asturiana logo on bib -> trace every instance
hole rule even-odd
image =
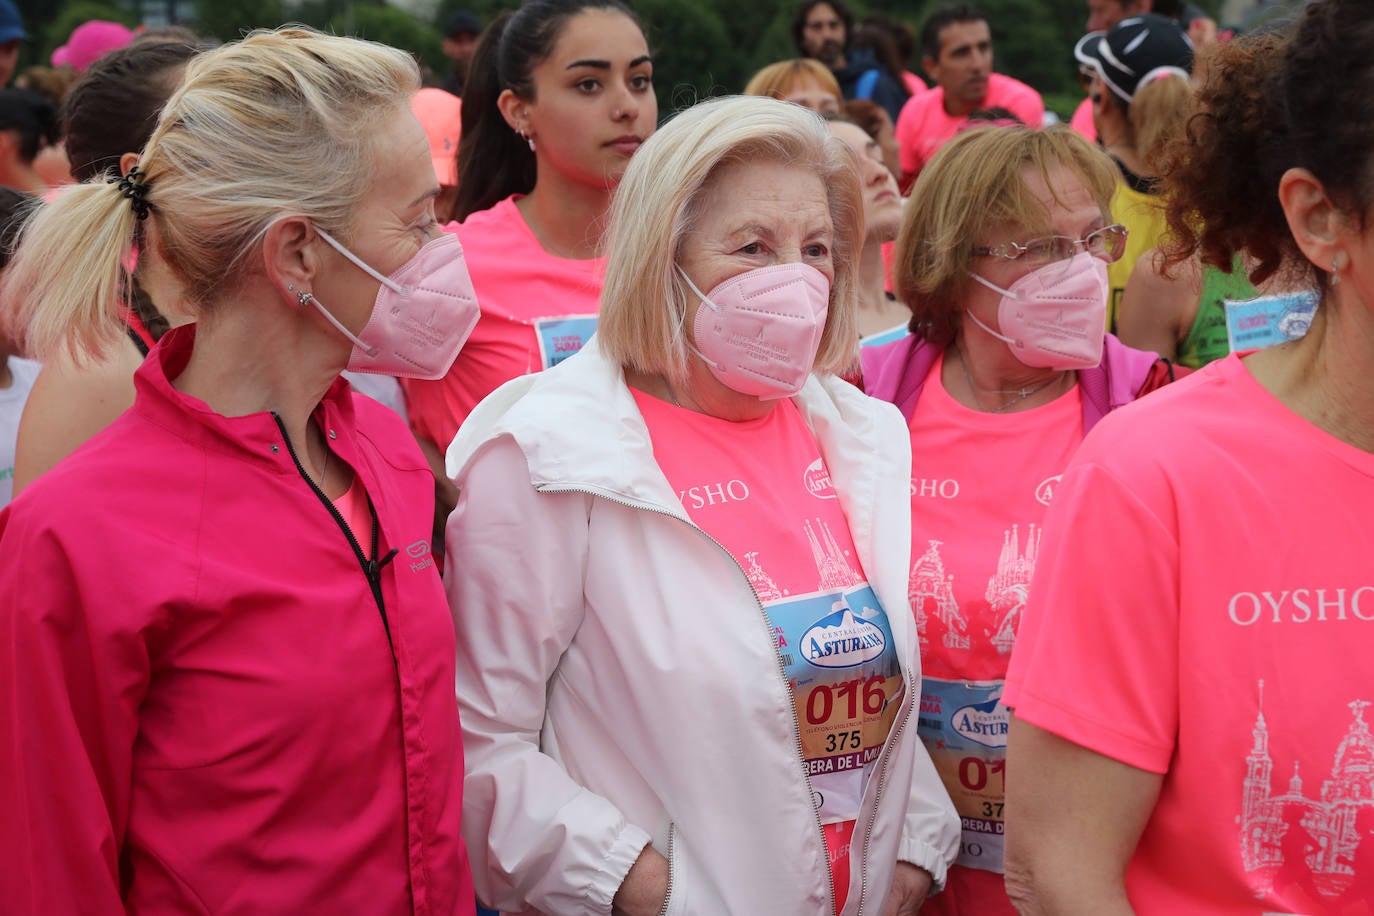
[[[1000,701],[995,698],[985,702],[963,707],[955,711],[951,719],[952,726],[959,735],[977,743],[992,748],[1005,748],[1007,744],[1007,735],[1009,723],[1009,716],[1006,708],[1000,705]]]
[[[804,480],[807,490],[815,497],[825,499],[834,499],[836,495],[829,472],[824,465],[822,459],[818,458],[808,466],[804,474]]]
[[[870,622],[856,618],[851,609],[845,608],[816,622],[803,635],[800,643],[802,656],[812,665],[829,668],[841,668],[852,667],[871,660],[882,654],[886,646],[885,636],[881,628]]]

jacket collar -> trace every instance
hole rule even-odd
[[[135,413],[194,446],[263,465],[284,474],[299,474],[281,428],[272,413],[265,411],[238,417],[224,417],[203,401],[177,390],[172,383],[185,369],[194,349],[196,326],[192,323],[166,332],[135,374]],[[322,428],[334,432],[332,444],[345,460],[354,466],[356,422],[350,388],[346,380],[339,378],[332,384],[314,413]]]
[[[511,436],[526,456],[532,484],[538,488],[588,489],[685,518],[680,504],[654,458],[651,438],[619,366],[600,353],[594,337],[580,352],[550,371],[513,380],[483,401],[462,426],[447,452],[447,472],[454,478],[483,444],[501,436]],[[864,396],[845,381],[812,377],[793,400],[814,433],[838,489],[851,484],[868,491],[874,484],[847,479],[850,470],[873,466],[857,458],[860,452],[880,462],[889,457],[878,453],[881,404]]]

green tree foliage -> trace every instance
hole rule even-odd
[[[108,20],[122,23],[132,28],[137,25],[137,21],[126,11],[115,5],[97,0],[79,0],[65,6],[50,20],[40,27],[29,23],[29,19],[24,20],[37,51],[35,63],[47,64],[54,50],[65,43],[73,30],[82,23],[94,19]]]
[[[201,0],[197,0],[194,6],[196,17],[194,27],[198,33],[222,41],[231,41],[256,28],[268,28],[275,27],[287,21],[282,0]]]
[[[636,7],[646,26],[648,42],[654,57],[654,79],[661,117],[690,106],[700,100],[738,90],[742,78],[740,57],[718,53],[718,49],[730,47],[730,37],[724,22],[717,12],[706,5],[689,5],[676,0],[640,0]]]
[[[383,5],[360,4],[355,7],[350,18],[345,14],[336,14],[330,21],[330,30],[336,34],[346,34],[379,42],[409,51],[422,64],[441,77],[449,69],[438,30],[420,22],[411,15],[397,8]]]

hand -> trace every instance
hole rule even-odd
[[[915,916],[919,911],[931,887],[933,879],[930,873],[910,863],[897,862],[891,889],[881,911],[883,916]]]
[[[651,846],[645,846],[623,881],[613,900],[612,916],[658,916],[665,906],[669,889],[669,861]]]

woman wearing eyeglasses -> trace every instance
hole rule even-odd
[[[1038,548],[1041,522],[1063,468],[1095,421],[1169,377],[1154,354],[1127,348],[1103,331],[1108,291],[1107,268],[1125,250],[1126,232],[1109,217],[1115,176],[1111,159],[1067,127],[970,129],[946,145],[922,172],[905,214],[897,245],[896,292],[912,311],[911,337],[862,351],[867,393],[895,403],[908,418],[913,454],[911,493],[913,534],[909,594],[920,636],[923,682],[919,731],[961,815],[964,833],[958,865],[951,869],[946,890],[928,902],[924,913],[1013,914],[1002,884],[1003,795],[1008,714],[999,700]]]

